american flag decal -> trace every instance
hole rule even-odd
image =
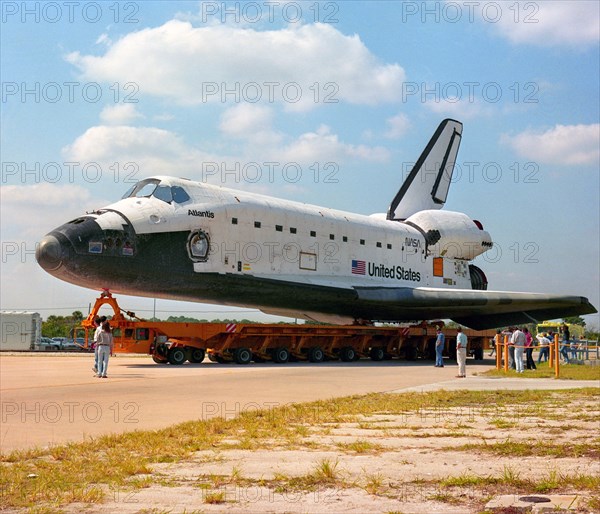
[[[366,269],[365,265],[365,261],[359,260],[352,260],[352,274],[363,275],[365,275]]]

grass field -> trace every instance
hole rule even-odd
[[[559,371],[559,379],[570,380],[600,380],[600,365],[589,365],[570,364],[566,365],[561,365]],[[550,368],[547,363],[541,363],[536,370],[525,370],[520,375],[514,370],[510,369],[505,373],[503,369],[499,370],[494,369],[481,374],[484,376],[498,376],[529,379],[542,378],[555,378],[555,368]]]
[[[274,493],[314,491],[323,487],[354,491],[380,499],[400,498],[411,487],[427,500],[480,509],[482,501],[496,494],[508,493],[576,491],[586,496],[587,506],[600,507],[600,476],[592,464],[600,459],[600,436],[592,431],[586,438],[575,432],[600,423],[600,391],[596,388],[555,391],[470,391],[365,395],[288,406],[269,410],[246,412],[231,421],[218,418],[206,421],[188,422],[160,431],[144,431],[101,437],[87,442],[5,454],[0,457],[0,509],[18,508],[36,512],[60,512],[74,502],[92,507],[108,501],[114,489],[133,492],[153,488],[163,490],[185,487],[202,491],[204,504],[229,503],[228,487],[262,487]],[[245,476],[243,468],[227,464],[230,452],[244,452],[248,457],[259,452],[300,451],[299,455],[336,455],[316,458],[305,471],[296,473],[271,472],[266,465],[262,476]],[[469,467],[444,468],[439,475],[412,471],[425,462],[450,459],[468,462]],[[549,464],[533,475],[510,463],[525,457]],[[191,464],[196,473],[192,481],[164,471]],[[487,459],[499,459],[496,471],[484,471],[471,464],[478,455],[487,467]],[[389,476],[381,462],[386,457],[402,469]],[[228,473],[202,471],[221,462]],[[581,461],[573,470],[560,463],[561,459]],[[359,471],[350,469],[358,456],[366,459]],[[576,442],[560,438],[567,434],[575,435]],[[410,447],[419,450],[408,459]]]

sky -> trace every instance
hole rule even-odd
[[[474,262],[487,274],[490,289],[582,295],[600,307],[599,193],[600,189],[600,4],[595,1],[281,2],[130,2],[1,2],[1,242],[0,309],[33,310],[45,317],[80,310],[86,314],[97,293],[50,277],[35,262],[35,245],[46,233],[77,216],[116,201],[136,181],[151,175],[172,175],[363,214],[384,212],[439,123],[446,117],[462,121],[465,128],[446,208],[479,219],[492,236],[495,247]],[[248,309],[120,296],[121,306],[142,316],[191,315],[198,318],[274,319]],[[598,314],[585,319],[598,328]]]

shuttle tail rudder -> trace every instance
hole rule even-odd
[[[450,119],[444,119],[441,123],[425,148],[390,205],[387,215],[387,220],[404,220],[416,212],[432,209],[441,209],[446,200],[462,135],[462,122]]]

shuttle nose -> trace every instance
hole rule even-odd
[[[36,250],[36,259],[39,265],[47,271],[52,271],[58,269],[62,264],[62,248],[57,238],[52,235],[46,235],[40,242]]]

